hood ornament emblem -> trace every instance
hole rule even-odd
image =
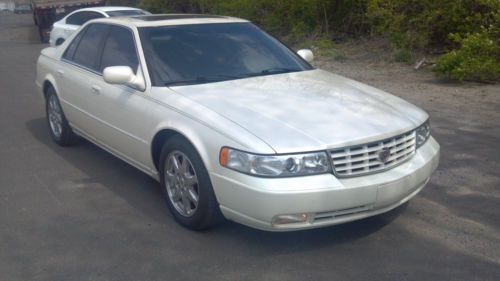
[[[385,164],[390,156],[390,149],[386,147],[384,148],[378,152],[378,158],[381,162]]]

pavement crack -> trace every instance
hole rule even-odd
[[[57,199],[57,197],[55,195],[45,183],[35,174],[33,176],[38,183],[45,189],[50,196],[56,203],[58,206],[62,207],[63,205],[61,201]]]

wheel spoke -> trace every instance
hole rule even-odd
[[[194,189],[193,188],[189,188],[187,191],[188,197],[189,195],[189,199],[195,206],[195,208],[198,204],[198,195]]]
[[[190,214],[191,210],[191,206],[190,201],[188,197],[187,192],[185,192],[181,194],[183,207],[186,214]]]
[[[196,175],[185,175],[184,177],[185,181],[185,184],[190,187],[192,187],[194,185],[198,183],[198,181]]]
[[[180,200],[181,200],[180,192],[179,188],[176,187],[172,189],[172,197],[173,201],[178,202]]]
[[[182,161],[180,169],[180,172],[183,176],[186,173],[188,165],[189,165],[188,161],[186,157],[182,157]]]
[[[178,172],[180,170],[180,166],[177,158],[175,155],[172,155],[172,161],[173,167],[175,172]]]
[[[171,172],[170,171],[166,171],[165,176],[166,174],[166,181],[170,184],[174,184],[175,180],[175,175]]]

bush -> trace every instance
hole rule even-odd
[[[412,55],[410,51],[406,49],[405,49],[396,50],[396,51],[394,55],[394,58],[396,62],[402,62],[409,63],[412,59]]]
[[[329,36],[334,33],[355,35],[366,34],[369,30],[369,23],[365,16],[367,0],[265,0],[147,0],[142,0],[138,6],[154,13],[178,12],[187,13],[206,13],[227,15],[239,17],[251,20],[271,33],[289,42],[295,43],[307,38],[312,38],[324,36]]]
[[[487,82],[500,81],[500,48],[498,42],[491,38],[493,32],[484,30],[482,32],[470,34],[462,38],[459,34],[451,37],[462,46],[458,49],[443,55],[439,58],[434,70],[442,77],[450,79],[463,80],[470,80]]]
[[[299,45],[305,42],[316,42],[320,39],[330,41],[335,37],[369,35],[376,33],[389,37],[395,48],[395,61],[410,62],[415,51],[453,50],[440,58],[435,70],[443,77],[466,80],[498,80],[498,46],[500,42],[500,0],[141,0],[139,6],[154,13],[203,13],[229,15],[249,19],[269,32],[290,44]],[[333,48],[325,48],[323,55],[341,60],[346,58],[341,54],[337,54]]]

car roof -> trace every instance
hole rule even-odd
[[[118,6],[99,6],[95,7],[91,7],[79,9],[74,12],[81,11],[90,11],[105,12],[114,11],[133,10],[140,10],[140,9],[132,7]]]
[[[94,20],[91,22],[107,22],[131,26],[140,27],[165,26],[178,25],[201,24],[224,23],[229,23],[248,22],[247,20],[231,17],[214,15],[194,14],[157,14],[155,15],[136,16],[128,17],[117,17]]]

